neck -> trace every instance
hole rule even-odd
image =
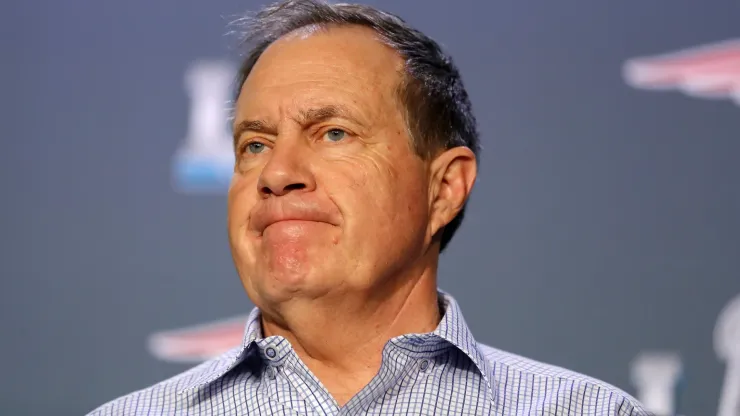
[[[290,311],[281,311],[280,316],[271,316],[263,311],[262,322],[264,336],[281,335],[289,341],[300,358],[317,378],[321,381],[337,402],[341,406],[370,382],[380,368],[383,348],[390,339],[404,334],[433,332],[441,318],[438,305],[436,281],[436,267],[423,270],[415,279],[398,279],[399,283],[396,287],[386,290],[374,290],[369,293],[346,293],[331,299],[316,299],[291,305]]]

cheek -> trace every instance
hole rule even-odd
[[[230,186],[227,197],[228,221],[229,232],[232,233],[246,226],[248,220],[248,216],[251,209],[257,201],[256,186],[249,178],[235,173]]]
[[[411,230],[427,218],[427,194],[424,179],[417,161],[394,160],[384,155],[374,155],[370,156],[358,156],[343,162],[332,179],[331,194],[350,223],[372,235],[401,233],[400,226]],[[406,170],[402,172],[393,166],[407,166]]]

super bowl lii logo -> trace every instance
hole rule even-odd
[[[230,88],[233,84],[235,72],[231,64],[223,61],[199,61],[188,67],[185,78],[185,88],[189,98],[189,111],[186,135],[173,159],[172,168],[173,186],[177,192],[194,193],[226,192],[233,173],[234,159],[232,139],[227,122],[230,96]]]
[[[683,364],[678,353],[665,351],[666,352],[644,352],[637,356],[631,365],[631,380],[637,392],[636,396],[644,404],[647,409],[659,416],[665,416],[681,414],[679,404],[683,395],[691,392],[684,393],[685,382]],[[725,363],[725,374],[721,389],[717,416],[740,416],[740,294],[725,306],[718,318],[714,332],[714,348],[718,358]]]

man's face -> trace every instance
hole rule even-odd
[[[264,52],[243,85],[235,110],[236,164],[228,201],[228,226],[231,249],[237,270],[250,297],[258,306],[287,300],[294,297],[311,298],[354,291],[365,291],[399,283],[390,281],[420,257],[429,238],[429,166],[413,151],[397,93],[404,62],[393,50],[379,42],[372,31],[357,26],[315,31],[300,31],[278,40]]]

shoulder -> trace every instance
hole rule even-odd
[[[648,416],[652,415],[634,397],[620,389],[604,381],[557,366],[541,362],[486,345],[478,343],[479,350],[491,367],[492,376],[499,392],[499,398],[506,400],[507,394],[525,389],[530,395],[533,405],[549,414],[568,414],[608,416]]]
[[[106,403],[91,411],[87,416],[127,416],[143,414],[154,416],[159,415],[175,415],[190,406],[192,395],[188,394],[190,387],[199,384],[214,375],[238,354],[239,348],[224,353],[220,356],[202,363],[186,371],[148,387],[117,398]]]

